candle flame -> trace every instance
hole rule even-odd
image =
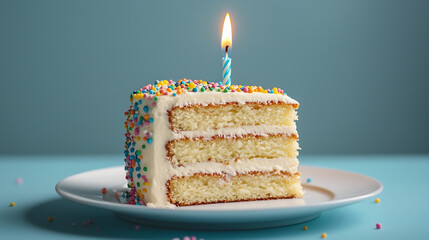
[[[229,50],[231,48],[232,44],[232,33],[231,22],[230,18],[229,13],[227,13],[225,18],[223,28],[221,40],[221,45],[222,49],[226,48],[228,46]]]

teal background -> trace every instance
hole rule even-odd
[[[301,103],[299,126],[301,154],[346,154],[429,153],[429,1],[389,1],[385,0],[333,1],[86,1],[0,1],[0,154],[117,154],[122,152],[124,111],[128,108],[128,98],[131,91],[155,80],[187,78],[219,81],[221,77],[221,65],[220,32],[226,11],[230,12],[233,24],[232,73],[232,84],[262,85],[266,88],[279,87]]]

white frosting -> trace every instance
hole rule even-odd
[[[213,136],[240,136],[248,134],[262,135],[263,136],[270,134],[284,134],[289,136],[293,134],[298,136],[295,126],[282,126],[260,125],[254,126],[241,126],[240,128],[234,127],[229,127],[218,129],[210,129],[202,131],[184,131],[176,133],[172,132],[170,137],[173,139],[189,138],[202,137],[209,138]]]
[[[276,94],[268,94],[257,92],[249,94],[249,93],[236,92],[234,93],[210,92],[197,92],[199,93],[184,92],[184,93],[175,97],[170,97],[166,96],[160,97],[168,104],[174,103],[174,106],[183,106],[193,104],[199,104],[203,105],[214,104],[224,104],[230,102],[236,102],[240,104],[244,104],[247,102],[267,102],[271,101],[278,102],[285,102],[289,104],[299,104],[299,103],[286,95]]]
[[[275,94],[254,93],[250,94],[246,93],[229,93],[207,92],[190,93],[186,92],[175,97],[167,96],[160,96],[156,103],[156,107],[152,106],[152,100],[142,99],[138,113],[139,117],[145,115],[142,109],[144,105],[149,107],[149,115],[154,121],[149,125],[145,125],[141,127],[138,136],[144,137],[147,132],[152,133],[153,137],[153,142],[149,145],[142,140],[136,141],[136,146],[141,147],[143,143],[147,146],[143,151],[143,157],[140,171],[135,171],[133,175],[134,182],[142,180],[137,178],[137,174],[145,175],[150,184],[147,189],[144,200],[148,207],[174,207],[167,200],[166,191],[166,182],[173,176],[185,176],[192,175],[196,173],[221,173],[232,176],[238,173],[242,173],[252,171],[288,171],[292,173],[297,171],[298,161],[296,158],[256,159],[233,161],[228,165],[214,162],[198,163],[184,167],[173,167],[166,157],[167,152],[165,146],[167,142],[172,139],[200,137],[210,137],[214,135],[233,135],[254,134],[261,135],[273,133],[280,133],[289,135],[293,134],[297,134],[295,127],[262,125],[256,126],[245,126],[238,128],[226,128],[214,130],[198,131],[186,131],[174,133],[170,130],[167,111],[176,106],[183,106],[191,104],[199,104],[203,105],[214,104],[222,104],[230,102],[236,102],[243,105],[247,102],[285,102],[291,104],[297,104],[299,103],[285,95]],[[146,166],[148,170],[144,171],[142,166]],[[134,131],[130,135],[135,136]]]

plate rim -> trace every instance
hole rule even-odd
[[[262,208],[256,209],[202,209],[166,208],[150,208],[150,207],[116,203],[88,198],[83,196],[71,193],[62,189],[62,185],[72,178],[92,172],[109,170],[123,168],[121,165],[96,169],[86,171],[69,176],[59,181],[55,187],[56,192],[62,197],[66,199],[86,205],[88,205],[116,212],[120,212],[120,210],[125,210],[138,209],[138,213],[171,214],[177,213],[179,214],[190,213],[188,214],[197,213],[222,214],[227,213],[251,211],[259,211],[270,212],[288,209],[293,209],[297,210],[304,209],[308,210],[322,208],[320,211],[329,210],[329,209],[341,207],[355,203],[380,194],[383,190],[383,184],[375,178],[358,173],[345,170],[324,167],[305,165],[300,165],[300,168],[320,169],[325,170],[340,172],[366,178],[377,184],[378,188],[371,192],[362,195],[341,199],[334,199],[327,201],[317,203],[307,204],[299,206],[289,206],[275,207],[266,209]],[[321,185],[313,185],[319,187]]]

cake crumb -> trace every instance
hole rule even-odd
[[[308,228],[309,227],[305,226],[304,225],[303,230],[307,231],[305,230],[308,230]]]
[[[53,217],[48,217],[48,221],[51,222],[53,222]]]
[[[16,206],[15,205],[15,202],[11,202],[9,206],[12,207]]]
[[[327,236],[327,234],[326,233],[322,233],[321,236],[321,238],[326,238]]]
[[[377,197],[375,200],[375,203],[379,203],[380,201],[379,197],[378,199]]]

